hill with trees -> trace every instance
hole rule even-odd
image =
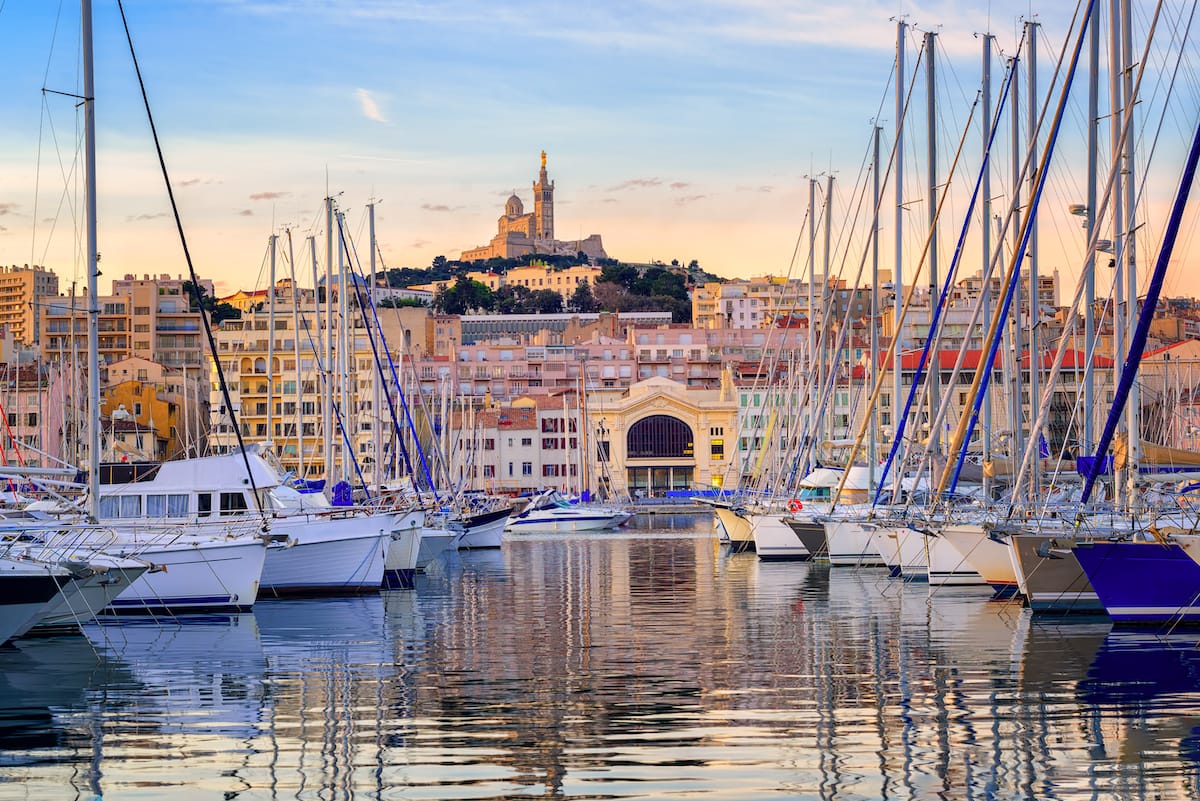
[[[503,286],[494,291],[467,276],[471,272],[493,272],[502,274],[511,269],[537,264],[554,270],[589,263],[584,253],[573,256],[552,256],[533,254],[518,258],[465,262],[448,260],[443,256],[436,257],[428,269],[396,268],[387,270],[388,285],[397,287],[454,280],[435,294],[431,307],[440,313],[453,314],[489,313],[514,314],[592,313],[603,311],[670,311],[674,322],[691,323],[690,288],[709,281],[721,281],[719,277],[704,271],[694,259],[685,268],[677,259],[669,263],[631,264],[612,259],[599,259],[600,275],[595,285],[581,284],[566,302],[555,290],[534,290],[521,286]]]

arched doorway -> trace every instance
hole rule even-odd
[[[630,492],[644,496],[663,496],[670,490],[686,490],[691,487],[695,467],[694,454],[694,437],[691,427],[674,416],[658,414],[641,419],[629,428],[626,440],[627,479]]]

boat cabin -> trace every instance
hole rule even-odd
[[[101,470],[99,517],[103,520],[176,519],[181,522],[243,517],[261,508],[269,512],[275,508],[271,492],[282,485],[282,475],[255,449],[247,449],[245,458],[241,452],[168,462],[115,465]],[[250,477],[246,474],[248,460],[258,496],[258,504],[253,497]]]

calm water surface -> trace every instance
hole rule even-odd
[[[127,620],[88,626],[81,635],[28,640],[0,652],[0,798],[341,799],[486,799],[545,797],[572,799],[928,799],[1170,799],[1196,797],[1200,786],[1200,653],[1195,632],[1163,637],[1113,630],[1104,622],[1047,623],[973,588],[940,591],[887,579],[882,571],[761,563],[751,555],[728,556],[715,547],[709,516],[658,517],[617,535],[521,538],[497,552],[451,555],[418,580],[416,589],[355,598],[260,602],[248,615],[172,621]]]

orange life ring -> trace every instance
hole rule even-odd
[[[795,513],[802,510],[803,506],[802,502],[798,499],[792,499],[788,504],[788,508],[790,512]]]

